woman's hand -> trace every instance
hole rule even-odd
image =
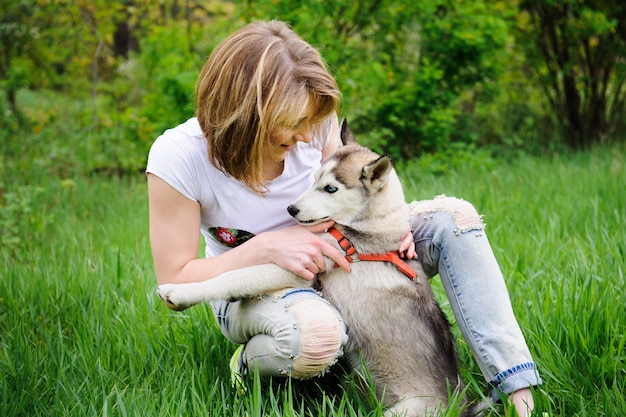
[[[401,258],[412,259],[417,259],[417,254],[415,248],[415,244],[411,230],[410,225],[407,231],[400,241],[400,245],[398,249],[399,255]]]
[[[346,271],[350,271],[350,265],[343,253],[320,237],[315,234],[326,230],[334,224],[334,222],[326,222],[313,226],[306,227],[298,225],[286,228],[278,231],[264,233],[267,247],[270,251],[269,255],[272,262],[308,280],[313,279],[318,273],[326,271],[326,257],[333,259],[336,263]]]

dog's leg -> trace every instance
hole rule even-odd
[[[264,264],[257,266],[244,268],[228,272],[203,282],[179,284],[162,284],[156,290],[161,299],[175,306],[186,307],[203,302],[215,300],[231,300],[255,297],[276,290],[293,287],[310,287],[313,282],[304,279],[274,264]]]

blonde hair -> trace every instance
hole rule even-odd
[[[336,111],[339,104],[340,94],[335,80],[328,71],[318,51],[298,36],[284,22],[271,21],[252,23],[235,32],[216,47],[201,71],[196,88],[196,113],[201,128],[207,139],[210,160],[219,169],[258,192],[263,192],[263,157],[274,127],[292,123],[312,108],[311,121],[316,127]]]

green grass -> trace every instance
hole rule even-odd
[[[29,171],[28,176],[16,175],[0,179],[0,226],[3,233],[0,250],[0,416],[380,416],[383,409],[368,395],[359,398],[353,385],[342,391],[334,378],[298,384],[266,384],[254,380],[247,395],[236,397],[228,381],[228,360],[234,347],[217,331],[208,308],[200,305],[181,313],[168,311],[155,297],[156,286],[149,248],[146,185],[142,176],[119,179],[77,176],[66,180],[44,172]],[[418,164],[406,166],[401,172],[409,198],[429,198],[442,192],[471,200],[485,216],[487,231],[505,273],[513,305],[546,384],[537,393],[538,408],[556,416],[626,416],[626,313],[625,282],[626,222],[626,160],[624,147],[610,147],[578,154],[545,158],[524,157],[510,162],[467,157],[467,162],[444,176],[421,172]],[[470,395],[477,397],[486,387],[462,339],[457,342]],[[439,279],[432,281],[445,310],[449,312]],[[500,410],[490,415],[504,415]]]

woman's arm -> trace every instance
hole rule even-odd
[[[148,174],[148,184],[150,219],[150,240],[157,279],[158,283],[179,283],[203,281],[214,277],[224,272],[244,267],[266,263],[274,263],[299,275],[306,279],[312,279],[317,273],[326,270],[324,256],[330,257],[345,269],[349,271],[349,264],[338,250],[313,233],[325,230],[329,225],[321,224],[311,228],[295,226],[276,231],[259,234],[245,243],[222,254],[211,258],[197,258],[200,240],[200,204],[188,199],[163,180],[153,174]]]

